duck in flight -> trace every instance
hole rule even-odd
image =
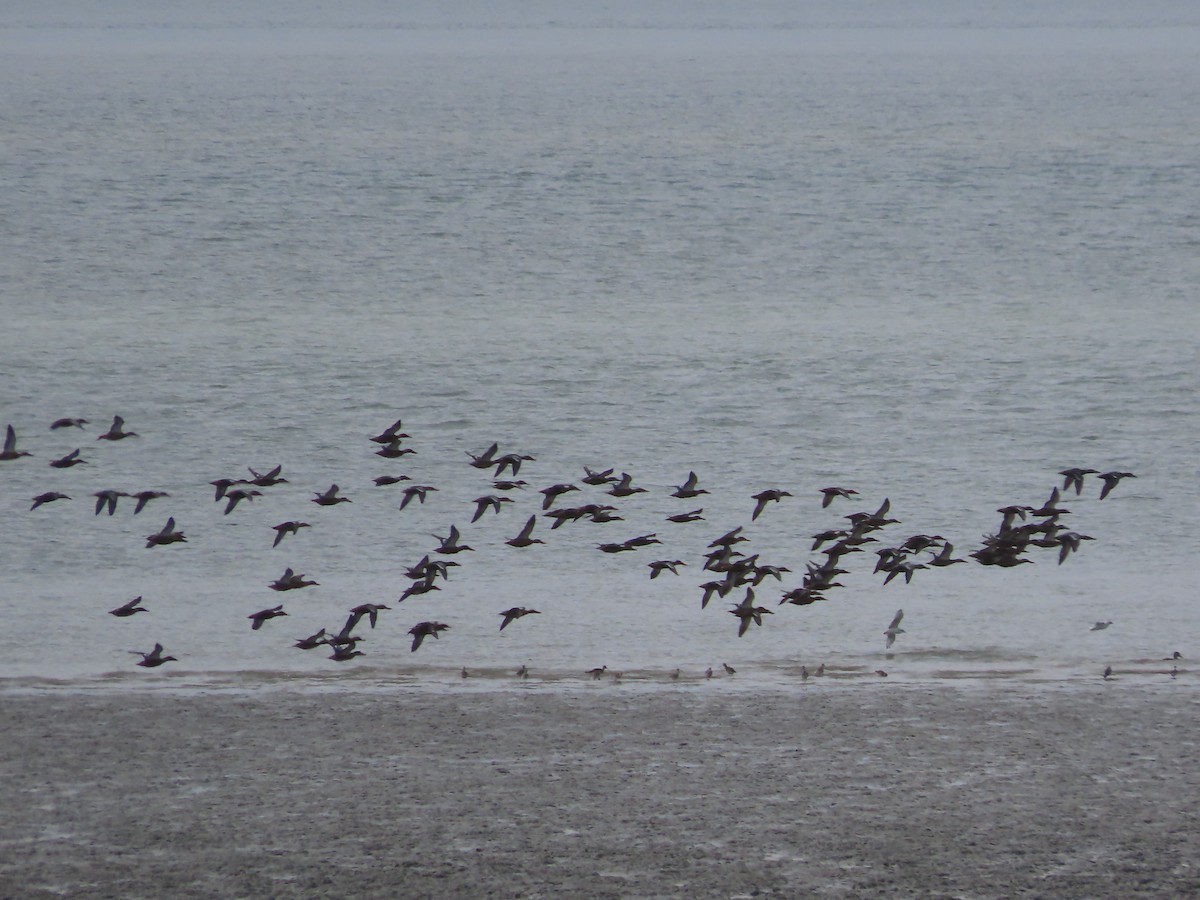
[[[168,492],[155,490],[143,490],[130,495],[138,501],[134,510],[135,515],[141,512],[150,501],[161,498],[170,496]]]
[[[338,496],[339,486],[333,483],[324,493],[317,493],[312,502],[324,506],[330,506],[342,503],[348,503],[352,502],[349,498]]]
[[[752,516],[752,521],[756,520],[765,509],[768,502],[779,502],[784,497],[792,497],[791,493],[784,490],[776,489],[767,489],[752,496],[757,501]]]
[[[69,468],[81,464],[87,464],[87,460],[82,459],[80,456],[81,449],[77,448],[60,458],[53,460],[48,464],[52,467],[62,469]]]
[[[295,573],[291,567],[288,567],[280,578],[269,585],[270,588],[276,591],[288,591],[320,584],[312,580],[305,580],[304,575]]]
[[[141,595],[110,611],[109,614],[117,617],[124,618],[132,616],[139,612],[144,612],[148,610],[140,605],[143,599]]]
[[[765,607],[752,605],[755,597],[753,588],[748,588],[745,598],[729,612],[739,618],[740,622],[738,633],[738,637],[742,637],[748,629],[751,623],[762,626],[762,614],[773,614],[773,611]]]
[[[494,442],[482,454],[476,455],[467,450],[467,455],[471,457],[470,466],[480,469],[486,469],[490,468],[495,464],[494,459],[495,455],[498,451],[498,443]]]
[[[435,552],[446,554],[455,554],[465,551],[473,551],[473,547],[459,542],[461,535],[456,526],[451,525],[447,536],[443,537],[436,535],[431,535],[441,542]]]
[[[80,418],[63,417],[55,420],[50,426],[50,430],[56,430],[69,427],[75,427],[82,430],[83,426],[88,423],[88,419]]]
[[[287,615],[282,605],[278,605],[272,608],[259,611],[248,616],[252,621],[252,630],[258,630],[262,627],[263,623],[273,618]]]
[[[1082,493],[1084,477],[1089,474],[1099,474],[1097,470],[1089,468],[1072,467],[1059,472],[1064,478],[1062,490],[1067,491],[1072,485],[1075,489],[1078,496]]]
[[[327,643],[326,632],[326,628],[321,628],[319,631],[307,637],[296,640],[294,646],[299,649],[306,650],[310,650]]]
[[[411,648],[411,652],[415,652],[419,647],[427,636],[431,636],[437,640],[441,631],[448,630],[450,626],[446,624],[432,621],[424,621],[411,628],[408,633],[413,636],[413,640]]]
[[[92,494],[98,499],[95,508],[95,515],[98,515],[107,508],[108,515],[114,515],[119,497],[129,497],[126,492],[110,489],[105,489]]]
[[[3,448],[0,452],[0,460],[13,460],[25,456],[33,455],[27,451],[20,451],[16,449],[17,438],[14,427],[8,423],[6,430],[6,434]]]
[[[342,632],[349,634],[362,618],[367,618],[370,628],[375,629],[379,612],[391,608],[383,604],[363,603],[351,609],[349,618]]]
[[[686,499],[709,493],[708,491],[697,487],[698,483],[698,477],[694,471],[690,471],[688,477],[682,485],[677,486],[675,490],[671,495],[673,497]]]
[[[262,496],[262,492],[257,490],[237,488],[237,489],[228,490],[225,496],[227,504],[222,515],[228,515],[243,499],[251,503],[255,497]]]
[[[841,487],[833,486],[820,489],[820,491],[823,495],[822,508],[828,507],[837,498],[849,498],[858,494],[858,491]]]
[[[623,472],[620,478],[607,492],[610,495],[618,497],[626,497],[638,493],[647,492],[647,489],[633,486],[632,481],[633,476],[626,472]]]
[[[542,507],[543,511],[548,510],[552,504],[558,497],[567,492],[580,490],[575,484],[559,483],[538,491],[543,494],[544,498]]]
[[[650,570],[650,577],[652,580],[658,577],[664,571],[669,571],[673,574],[678,575],[677,566],[686,565],[684,561],[676,559],[677,560],[659,560],[648,563]]]
[[[176,530],[174,517],[170,517],[162,529],[158,532],[147,537],[147,547],[158,546],[187,541],[185,534],[181,530]]]
[[[113,421],[108,431],[98,436],[96,440],[103,440],[118,441],[133,436],[137,436],[137,433],[123,430],[124,419],[118,415],[113,417]]]
[[[378,449],[375,454],[383,458],[390,459],[396,459],[408,455],[417,454],[414,449],[402,447],[399,437]]]
[[[276,466],[267,473],[260,473],[248,467],[248,469],[252,476],[246,483],[261,487],[268,487],[280,484],[288,483],[288,479],[280,477],[282,464]]]
[[[513,607],[500,613],[503,618],[499,628],[501,632],[510,624],[517,619],[530,614],[540,614],[540,611],[523,607]]]
[[[378,435],[370,438],[371,441],[380,444],[388,444],[397,439],[410,437],[410,435],[401,433],[402,427],[401,419],[397,419],[394,423]]]
[[[310,527],[309,523],[300,521],[291,520],[279,524],[272,527],[276,534],[272,547],[277,547],[285,536],[294,535],[302,528]]]
[[[1137,476],[1130,472],[1111,471],[1097,475],[1099,479],[1105,483],[1099,496],[1101,500],[1105,499],[1122,479],[1127,478],[1136,478]]]
[[[58,500],[71,499],[68,495],[54,491],[50,491],[38,495],[32,499],[31,511],[36,509],[41,506]]]
[[[430,491],[437,491],[437,488],[426,485],[410,485],[403,490],[403,496],[399,508],[402,511],[414,498],[422,504],[426,502],[426,494]]]
[[[156,643],[152,651],[148,653],[144,653],[140,651],[131,651],[142,656],[142,660],[135,664],[139,666],[149,668],[158,667],[169,661],[177,661],[176,657],[168,655],[163,655],[163,647],[160,643]]]
[[[536,515],[531,515],[520,532],[516,537],[506,540],[505,543],[516,548],[524,548],[536,543],[541,544],[545,542],[531,536],[537,520]]]
[[[373,479],[373,483],[377,486],[390,486],[405,481],[411,481],[411,477],[403,475],[385,475],[383,476],[378,476]]]
[[[485,511],[490,508],[494,510],[497,514],[501,512],[503,503],[510,503],[514,502],[511,498],[494,495],[485,495],[475,499],[475,511],[471,520],[472,524],[480,519]]]
[[[584,465],[585,475],[581,480],[586,484],[593,486],[601,486],[607,484],[612,484],[618,482],[619,478],[613,474],[614,469],[610,468],[598,471],[593,470]]]

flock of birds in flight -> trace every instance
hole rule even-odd
[[[1006,568],[1034,563],[1030,553],[1049,550],[1061,565],[1090,538],[1059,521],[1071,511],[1062,505],[1065,496],[1082,494],[1088,475],[1101,482],[1100,499],[1106,498],[1123,479],[1136,477],[1133,473],[1074,467],[1060,471],[1063,480],[1039,506],[1011,504],[997,510],[1001,517],[994,531],[984,536],[980,547],[963,557],[942,535],[917,533],[883,545],[883,531],[901,521],[890,516],[891,502],[885,498],[875,509],[844,514],[840,525],[812,535],[811,551],[818,557],[807,563],[799,584],[782,592],[776,605],[807,606],[827,600],[830,592],[844,586],[837,578],[848,573],[842,563],[855,554],[871,554],[884,586],[900,578],[907,584],[920,572],[969,563]],[[717,597],[734,604],[726,611],[736,618],[739,638],[775,612],[757,598],[769,578],[781,585],[790,568],[766,563],[758,553],[748,554],[743,525],[712,539],[700,565],[711,577],[700,586],[702,610]],[[533,534],[551,532],[575,522],[607,523],[624,521],[617,506],[596,500],[568,506],[567,499],[588,490],[621,500],[648,492],[627,473],[586,468],[578,484],[563,482],[540,488],[540,513],[529,514],[518,533],[504,542],[517,551],[546,542]],[[480,454],[469,453],[465,465],[490,473],[491,492],[475,498],[470,523],[503,511],[530,485],[517,477],[532,455],[502,452],[495,442]],[[438,590],[460,564],[455,557],[473,550],[454,524],[432,549],[404,572],[408,584],[395,603]],[[323,628],[293,644],[300,650],[328,649],[331,659],[342,662],[362,656],[363,628],[374,629],[387,605],[367,602],[352,607],[340,628]],[[264,495],[265,490],[288,482],[278,465],[266,473],[249,469],[250,478],[219,478],[210,482],[226,515]],[[131,493],[107,489],[94,492],[96,514],[113,515],[121,498],[134,499],[136,515],[154,501],[171,496],[165,491],[149,489]],[[400,459],[417,452],[404,444],[411,438],[399,420],[370,439],[383,459]],[[425,501],[436,486],[415,483],[406,475],[382,475],[373,479],[376,486],[402,485],[399,509]],[[605,554],[629,553],[663,544],[656,532],[595,545]],[[752,494],[751,522],[793,494],[777,487]],[[172,515],[162,528],[146,537],[147,549],[188,542]],[[428,638],[438,639],[451,625],[427,619],[408,629],[413,652]],[[268,587],[277,592],[299,590],[319,583],[289,568]],[[695,501],[708,493],[693,470],[670,494],[673,499]],[[832,486],[819,489],[822,508],[854,502],[859,493],[850,487]],[[662,558],[648,562],[649,579],[678,574],[685,560]],[[334,484],[310,498],[317,507],[328,507],[353,502]],[[4,463],[33,455],[18,448],[16,431],[9,423],[0,457]],[[311,525],[307,522],[289,519],[274,526],[273,547]],[[177,660],[158,643],[135,664],[150,669]],[[247,616],[253,631],[288,612],[278,603]],[[107,431],[95,439],[115,442],[138,436],[116,415]],[[499,631],[540,610],[518,606],[499,611]],[[703,506],[665,516],[671,526],[704,521]],[[88,464],[79,448],[49,462],[57,470]],[[887,650],[904,633],[902,608],[883,632]],[[109,612],[124,619],[146,611],[140,595]],[[72,498],[56,490],[33,496],[31,510]],[[66,417],[52,422],[51,430],[83,429],[88,420]],[[588,671],[586,675],[621,677],[605,665]],[[530,670],[522,664],[516,675],[527,678]],[[1098,622],[1093,631],[1113,623]],[[735,671],[723,663],[727,675]]]

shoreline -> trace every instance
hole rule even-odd
[[[724,691],[566,691],[217,692],[182,695],[145,691],[3,693],[0,698],[4,734],[0,772],[8,789],[0,800],[0,894],[30,897],[172,896],[685,897],[783,896],[1072,897],[1180,896],[1200,891],[1196,798],[1200,779],[1185,749],[1195,743],[1200,699],[1189,687],[1112,689],[1058,690],[1011,684],[995,690],[893,683],[880,690],[790,692],[746,686]]]

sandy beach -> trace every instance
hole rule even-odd
[[[4,737],[0,750],[0,897],[760,897],[765,896],[1080,897],[1185,896],[1200,893],[1196,695],[1187,684],[1143,685],[956,687],[879,684],[757,692],[731,681],[675,688],[603,683],[567,690],[529,686],[496,690],[298,693],[279,689],[198,693],[44,691],[5,694],[0,700]]]

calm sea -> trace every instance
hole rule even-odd
[[[1167,680],[1164,656],[1200,654],[1196,592],[1200,430],[1200,132],[1200,22],[1191,4],[836,5],[750,4],[517,4],[277,7],[28,4],[0,12],[0,420],[32,456],[0,462],[0,680],[7,684],[408,684],[507,683],[524,663],[536,679],[574,685],[595,665],[626,672],[626,683],[695,680],[727,661],[745,683],[790,680],[822,663],[843,678],[1095,681],[1108,664],[1123,678]],[[1031,551],[1032,566],[924,569],[884,586],[873,551],[919,533],[943,535],[961,557],[979,548],[1007,504],[1041,505],[1070,466],[1132,472],[1103,502],[1095,475],[1062,499],[1069,528],[1093,537],[1060,566],[1054,549]],[[755,590],[770,614],[740,638],[730,609],[745,589],[700,607],[707,544],[739,525],[762,563],[791,569]],[[894,519],[814,606],[777,605],[815,559],[811,537],[887,500]],[[350,663],[292,645],[364,601],[389,605]],[[535,526],[543,545],[505,546],[557,482],[581,486],[556,504],[612,503],[623,521]],[[470,546],[439,591],[398,602],[411,567],[455,524]],[[471,524],[475,498],[494,493],[487,473],[466,464],[491,443],[526,456],[511,503]],[[287,480],[224,515],[209,482],[279,466]],[[580,482],[585,466],[627,472],[644,492],[618,500]],[[137,516],[126,498],[113,516],[93,514],[96,490],[166,490]],[[368,439],[399,418],[414,454],[383,460]],[[438,489],[400,511],[403,486],[374,486],[387,473]],[[289,566],[320,584],[286,594],[267,588]],[[428,619],[451,627],[412,653],[408,629]],[[611,555],[596,546],[653,532],[662,543]],[[152,671],[133,664],[158,641],[180,661]],[[751,522],[755,493],[773,487],[791,493]],[[188,542],[146,549],[170,515]],[[692,470],[709,493],[689,501],[669,496]],[[282,602],[288,615],[251,631],[247,615]],[[272,548],[273,525],[296,518],[312,525]],[[309,500],[335,482],[352,503],[320,508]],[[106,612],[138,595],[149,611],[124,620]],[[500,612],[516,605],[540,610],[499,632]],[[886,651],[882,632],[900,608],[906,632]],[[860,492],[822,509],[820,488],[837,485]],[[137,437],[98,442],[116,414]],[[47,464],[78,447],[87,464],[59,470]],[[32,497],[48,490],[72,497],[30,511]],[[699,507],[703,521],[673,525],[664,517]],[[63,415],[88,419],[84,430],[48,428]],[[651,581],[649,561],[687,563]]]

